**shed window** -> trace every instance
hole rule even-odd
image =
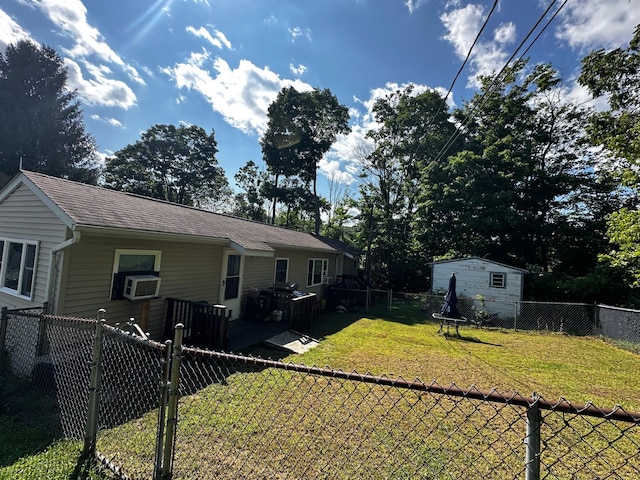
[[[111,300],[123,300],[125,277],[129,275],[135,275],[148,274],[159,275],[160,270],[161,250],[155,250],[116,249],[114,258],[111,293]]]
[[[275,274],[274,281],[275,283],[282,282],[286,282],[288,278],[288,258],[277,258],[275,265]]]
[[[37,242],[24,241],[20,240],[0,239],[0,288],[9,293],[32,299],[33,295],[35,272],[35,266],[37,255]]]
[[[490,287],[495,288],[506,288],[506,274],[504,273],[492,272],[490,274]]]
[[[308,269],[308,273],[307,286],[313,286],[322,284],[322,279],[326,277],[328,273],[328,259],[309,259]]]

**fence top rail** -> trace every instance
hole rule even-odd
[[[183,351],[196,355],[254,365],[294,371],[314,375],[388,386],[464,398],[519,406],[529,408],[535,406],[540,409],[607,419],[640,424],[640,412],[628,412],[619,406],[612,408],[599,408],[592,404],[574,404],[563,398],[556,402],[549,401],[535,395],[526,397],[516,392],[511,395],[504,395],[495,390],[488,391],[482,391],[474,387],[464,390],[453,384],[449,386],[443,386],[435,382],[425,383],[418,379],[408,381],[400,377],[376,376],[368,373],[364,374],[332,369],[328,367],[323,368],[254,357],[200,349],[184,346]]]
[[[640,313],[640,310],[613,306],[607,305],[602,304],[601,306],[599,303],[598,307],[607,309],[620,311],[632,313]]]

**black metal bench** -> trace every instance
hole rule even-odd
[[[450,326],[454,324],[456,335],[460,336],[459,331],[459,325],[468,323],[468,319],[465,317],[448,317],[442,314],[436,313],[432,313],[432,317],[440,321],[440,327],[438,333],[442,333],[446,336],[450,334]],[[447,330],[445,334],[443,331],[443,327],[446,325]]]

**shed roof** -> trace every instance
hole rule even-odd
[[[192,237],[197,240],[227,240],[241,250],[265,254],[272,253],[275,247],[287,247],[329,252],[337,252],[334,248],[311,234],[237,218],[142,196],[108,189],[23,170],[8,183],[0,200],[22,182],[52,208],[69,228],[90,227],[150,234],[165,234]]]
[[[522,272],[523,273],[527,273],[529,272],[525,269],[509,265],[491,260],[474,256],[469,257],[464,257],[460,258],[437,261],[433,262],[429,262],[429,265],[439,265],[449,263],[458,263],[471,260],[476,260],[486,262]]]

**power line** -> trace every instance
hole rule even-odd
[[[501,76],[510,64],[514,58],[549,12],[557,0],[553,0],[524,38],[511,56],[505,63],[497,75],[495,75],[491,83],[483,93],[478,101],[464,119],[459,126],[456,127],[456,131],[451,135],[445,144],[433,160],[437,162],[442,159],[455,140],[462,134],[461,128],[466,125],[474,112],[478,108],[482,105],[485,98],[497,83]],[[517,60],[520,61],[542,34],[569,0],[564,1],[526,49]]]
[[[498,4],[499,0],[495,0],[492,7],[479,31],[476,36],[462,64],[456,74],[451,84],[447,93],[443,99],[434,117],[434,121],[443,108],[449,95],[450,95],[455,84],[458,78],[462,72],[468,61],[475,46],[488,23],[492,15]]]

